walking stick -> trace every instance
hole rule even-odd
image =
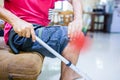
[[[80,70],[74,65],[70,62],[72,61],[69,61],[65,58],[62,56],[57,52],[49,46],[39,38],[36,36],[36,38],[37,42],[49,51],[58,58],[66,64],[66,66],[70,67],[70,68],[81,76],[83,76],[81,77],[85,79],[83,80],[91,80],[87,75]]]

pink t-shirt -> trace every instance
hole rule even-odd
[[[28,22],[33,23],[39,24],[45,26],[47,26],[49,22],[48,17],[48,13],[49,9],[55,8],[54,7],[54,5],[55,1],[59,1],[57,0],[4,0],[4,7],[13,13],[20,18]],[[4,33],[4,37],[6,44],[8,41],[8,35],[10,28],[11,30],[11,25],[7,23],[5,24]]]

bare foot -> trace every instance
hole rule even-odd
[[[69,68],[66,68],[60,79],[61,80],[75,80],[79,78],[81,78],[81,76]]]

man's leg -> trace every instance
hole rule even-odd
[[[64,50],[62,54],[65,58],[69,60],[70,60],[75,66],[77,62],[79,57],[80,50],[75,50],[74,47],[73,48],[70,44],[70,41]],[[80,75],[79,75],[71,69],[68,67],[62,62],[61,65],[61,79],[59,80],[75,80],[75,79],[80,77]]]

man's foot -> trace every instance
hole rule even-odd
[[[73,80],[80,79],[82,77],[80,75],[73,71],[69,68],[70,69],[67,68],[64,73],[64,75],[63,73],[60,79],[61,80]],[[66,75],[66,73],[67,73],[67,74]]]
[[[75,78],[77,79],[73,79],[76,80],[86,80],[83,78]]]

